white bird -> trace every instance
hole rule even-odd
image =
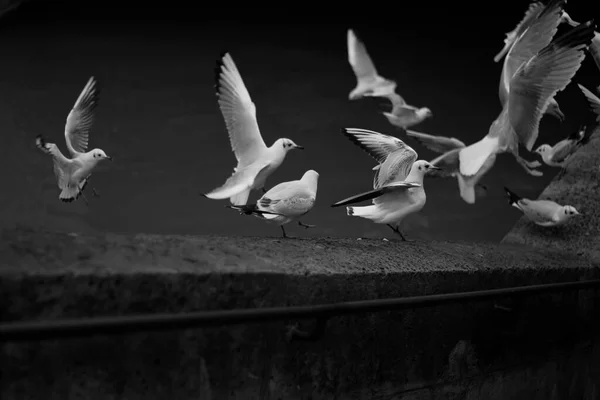
[[[367,51],[365,46],[356,36],[352,29],[348,29],[347,34],[348,60],[353,70],[357,80],[357,85],[349,94],[349,99],[352,100],[358,99],[366,95],[377,96],[385,96],[394,92],[396,88],[396,83],[379,75]]]
[[[318,182],[319,174],[313,170],[307,170],[300,180],[284,182],[277,185],[272,188],[267,192],[254,204],[239,206],[235,205],[226,207],[239,210],[241,214],[253,215],[266,221],[275,223],[280,225],[282,232],[284,238],[288,237],[283,226],[284,225],[305,215],[313,208],[316,200]],[[306,228],[312,228],[316,226],[298,222],[298,224]]]
[[[536,176],[541,176],[542,172],[530,169],[542,165],[538,161],[528,162],[518,155],[518,145],[523,144],[530,152],[537,138],[541,117],[551,98],[567,86],[579,68],[585,56],[584,51],[590,42],[594,32],[592,21],[588,21],[555,39],[519,67],[510,82],[509,96],[499,116],[491,125],[488,133],[483,139],[459,150],[460,173],[468,177],[476,175],[491,155],[506,152],[510,152],[527,172]],[[546,8],[543,14],[525,32],[514,45],[528,47],[530,43],[538,40],[545,35],[552,34],[553,29],[549,29],[560,16],[560,9],[546,12]]]
[[[469,204],[475,203],[476,198],[485,196],[487,192],[487,187],[478,182],[483,176],[493,165],[495,161],[495,155],[489,157],[485,164],[475,176],[470,177],[466,177],[461,174],[459,170],[459,151],[466,146],[464,142],[456,138],[452,137],[437,136],[411,130],[406,130],[406,134],[411,137],[424,146],[433,151],[442,154],[429,162],[440,169],[430,169],[426,175],[436,177],[454,177],[457,179],[460,195],[463,200]]]
[[[392,125],[405,129],[416,125],[433,116],[432,112],[429,108],[425,107],[420,108],[407,104],[405,100],[397,93],[394,92],[382,97],[386,97],[392,102],[392,108],[391,112],[384,112],[382,113]],[[364,95],[368,97],[372,95]]]
[[[528,61],[542,49],[549,44],[556,33],[558,26],[561,22],[566,14],[560,9],[567,0],[553,0],[546,7],[539,3],[535,3],[531,4],[524,18],[513,32],[516,36],[511,36],[511,44],[508,53],[505,57],[501,74],[499,89],[499,96],[502,107],[508,101],[510,81],[521,65]],[[553,115],[561,121],[563,121],[565,117],[563,113],[555,99],[551,98],[545,109],[543,110],[545,114]],[[524,33],[529,29],[536,30],[524,36]],[[560,13],[557,18],[548,18],[548,15],[556,16],[556,13]]]
[[[505,187],[505,190],[508,196],[509,204],[514,207],[523,212],[526,217],[534,223],[540,226],[547,227],[562,225],[574,216],[581,215],[573,206],[567,205],[563,206],[553,201],[547,200],[532,200],[520,197]]]
[[[53,156],[53,168],[60,190],[59,199],[64,202],[71,202],[82,196],[87,205],[88,202],[83,192],[97,163],[103,160],[113,160],[102,150],[97,148],[86,152],[88,145],[89,135],[94,118],[94,111],[99,101],[99,90],[96,85],[96,81],[92,75],[86,84],[75,103],[67,118],[65,128],[65,139],[71,158],[65,157],[56,144],[46,142],[41,134],[36,137],[36,146],[45,153]],[[98,196],[96,190],[92,187],[93,195]]]
[[[587,126],[583,125],[566,138],[558,142],[553,146],[546,144],[542,144],[534,151],[539,154],[546,165],[553,167],[559,167],[564,168],[567,162],[574,153],[581,147],[588,143],[592,134],[595,129],[589,129]]]
[[[369,219],[378,224],[386,224],[405,241],[406,239],[400,230],[400,225],[406,216],[420,211],[426,203],[426,196],[422,180],[429,169],[440,169],[424,160],[415,161],[417,157],[417,153],[398,138],[371,131],[353,128],[344,128],[344,133],[363,149],[380,162],[374,182],[374,190],[356,195],[335,203],[331,207],[336,207],[368,200],[372,200],[373,205],[362,207],[347,207],[347,215]]]
[[[203,196],[212,199],[224,199],[229,198],[231,203],[237,205],[246,205],[251,190],[261,189],[265,192],[264,187],[266,180],[282,163],[290,150],[303,148],[287,138],[277,139],[270,147],[266,146],[259,130],[256,115],[256,108],[250,97],[249,93],[233,60],[229,53],[225,53],[220,59],[216,71],[216,82],[218,103],[226,124],[232,148],[237,160],[237,164],[231,177],[221,186]]]
[[[398,138],[369,130],[357,128],[342,128],[342,133],[355,144],[368,154],[375,159],[378,163],[373,169],[375,173],[373,181],[373,188],[376,189],[392,182],[402,181],[407,177],[411,170],[412,165],[417,159],[417,154],[413,149]]]

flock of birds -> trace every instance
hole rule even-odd
[[[502,110],[483,139],[468,145],[456,138],[431,135],[408,129],[434,116],[429,108],[410,105],[396,91],[396,83],[379,75],[365,47],[352,30],[347,31],[348,60],[357,78],[357,86],[349,93],[349,101],[369,97],[383,97],[391,101],[392,111],[383,113],[390,123],[400,129],[405,135],[441,155],[431,161],[419,160],[416,151],[399,138],[365,129],[342,128],[343,134],[377,161],[372,190],[335,202],[332,207],[346,206],[347,215],[365,218],[379,224],[386,224],[405,241],[399,226],[405,217],[421,210],[427,201],[423,183],[425,175],[456,178],[462,199],[471,205],[486,188],[478,182],[493,166],[498,154],[510,152],[527,172],[535,177],[543,174],[536,168],[542,165],[539,161],[528,161],[519,154],[520,145],[536,155],[547,165],[564,168],[573,153],[587,143],[600,122],[600,99],[584,86],[578,85],[594,115],[595,123],[584,125],[554,146],[543,144],[531,151],[537,139],[541,117],[547,114],[563,120],[564,115],[554,96],[569,85],[587,54],[591,54],[600,69],[600,34],[596,32],[593,20],[583,23],[574,22],[564,10],[566,0],[551,0],[546,4],[532,2],[519,25],[506,35],[504,48],[493,58],[496,63],[504,58],[499,89]],[[304,148],[288,138],[279,138],[269,148],[262,138],[257,121],[255,105],[230,54],[226,53],[218,60],[216,89],[218,101],[237,162],[232,174],[223,185],[203,195],[207,198],[217,200],[230,199],[228,207],[279,225],[283,236],[287,237],[284,225],[293,221],[306,228],[315,227],[300,221],[315,205],[319,174],[313,170],[307,170],[300,179],[281,183],[265,191],[266,179],[281,165],[289,151]],[[65,157],[54,143],[47,143],[41,135],[36,138],[37,148],[52,156],[61,201],[70,202],[81,197],[88,203],[83,192],[96,165],[111,158],[101,148],[87,151],[90,131],[99,94],[96,80],[91,76],[67,117],[65,129],[66,144],[71,157]],[[523,199],[505,187],[511,205],[520,210],[535,223],[542,226],[560,225],[579,213],[574,207],[547,200]],[[263,194],[255,203],[247,204],[251,190],[262,190]],[[556,35],[560,24],[566,24],[571,28],[564,34]],[[363,206],[350,205],[371,199],[373,205]]]

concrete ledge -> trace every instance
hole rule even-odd
[[[596,331],[594,311],[600,306],[591,289],[575,293],[543,295],[495,306],[490,302],[446,306],[403,312],[386,312],[334,318],[329,322],[324,337],[315,342],[286,342],[286,323],[275,323],[25,344],[11,343],[2,345],[0,391],[3,399],[24,398],[64,399],[73,397],[134,399],[143,398],[211,399],[232,398],[311,399],[350,398],[447,398],[451,393],[474,396],[492,391],[502,399],[519,389],[531,399],[549,399],[553,389],[559,398],[581,398],[596,389],[598,357],[589,350]],[[327,238],[291,240],[265,238],[185,237],[142,235],[84,236],[24,230],[2,230],[0,247],[0,320],[13,320],[296,305],[462,291],[599,278],[598,259],[544,249],[532,249],[524,246],[430,242],[411,243]],[[311,327],[312,321],[302,321],[301,326]],[[569,368],[570,363],[578,363],[581,368]]]

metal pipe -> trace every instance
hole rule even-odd
[[[101,335],[110,335],[149,331],[161,331],[223,325],[264,322],[290,319],[325,318],[338,315],[380,311],[429,307],[441,304],[488,300],[501,297],[526,295],[600,287],[600,280],[584,281],[516,287],[477,291],[386,299],[347,302],[310,306],[262,308],[196,312],[173,314],[157,314],[130,316],[102,317],[95,318],[16,322],[0,324],[0,341],[21,341],[44,340]]]

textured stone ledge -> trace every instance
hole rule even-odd
[[[574,352],[572,345],[581,342],[586,350],[594,327],[593,311],[598,309],[597,299],[588,291],[536,296],[514,302],[458,304],[415,310],[354,315],[331,319],[322,338],[313,342],[286,342],[285,335],[289,321],[158,333],[147,333],[35,343],[11,343],[2,345],[0,389],[3,398],[65,399],[70,397],[139,399],[175,397],[179,399],[264,398],[281,399],[372,398],[394,398],[445,398],[451,393],[513,393],[516,387],[548,394],[550,390],[576,390],[577,395],[593,386],[591,351]],[[435,242],[405,242],[325,238],[292,240],[264,238],[184,237],[150,235],[83,236],[25,230],[2,230],[0,249],[0,319],[5,320],[74,317],[298,305],[464,291],[595,278],[600,276],[596,259],[558,251],[521,246]],[[586,368],[563,372],[574,361]],[[574,379],[592,382],[571,388]],[[534,381],[523,382],[523,376],[538,376]],[[313,321],[300,321],[301,327],[311,327]],[[547,361],[550,354],[558,361]]]

